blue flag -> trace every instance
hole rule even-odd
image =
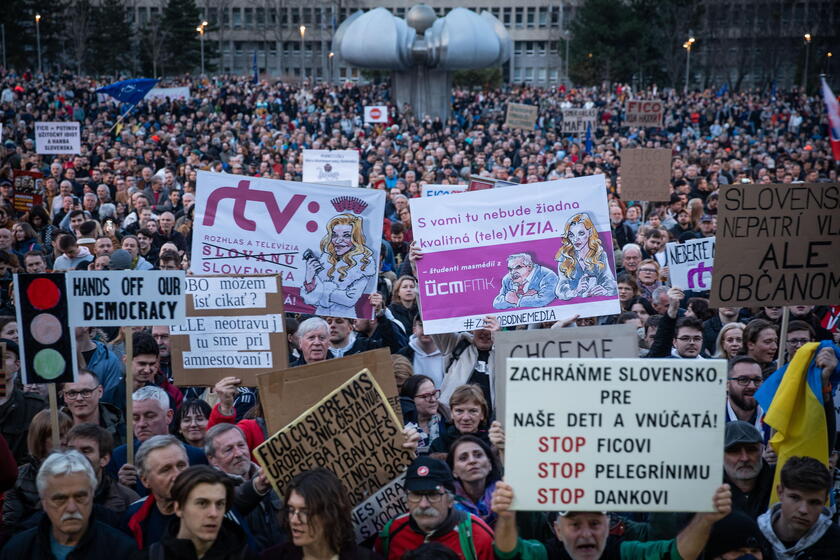
[[[156,79],[138,78],[121,81],[98,89],[95,92],[106,94],[124,103],[135,105],[144,98],[151,89],[160,81]]]
[[[717,97],[721,97],[727,93],[728,91],[728,82],[726,82],[717,90],[716,95]]]
[[[257,52],[255,49],[253,52],[253,83],[255,84],[259,83],[259,72],[257,62]]]
[[[591,124],[587,124],[585,139],[585,150],[586,154],[590,154],[592,152],[593,144],[592,139]]]

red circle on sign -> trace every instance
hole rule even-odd
[[[417,471],[418,476],[424,476],[428,475],[430,469],[426,466],[420,466]]]
[[[372,108],[374,109],[371,109],[370,114],[372,118],[376,119],[380,118],[381,114],[381,113],[380,109],[376,108]]]
[[[47,310],[52,308],[59,302],[60,296],[60,291],[56,284],[52,281],[44,278],[39,278],[31,282],[27,289],[27,296],[30,303],[34,308],[41,310]]]

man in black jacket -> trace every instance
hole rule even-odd
[[[7,339],[0,339],[6,346],[6,355],[3,357],[6,371],[5,382],[5,396],[0,396],[0,433],[6,440],[18,464],[22,464],[27,456],[27,436],[29,425],[36,414],[47,406],[45,400],[37,394],[23,391],[16,382],[20,363],[18,346],[14,341]]]
[[[756,519],[767,510],[773,483],[774,469],[763,460],[763,436],[754,425],[743,421],[734,421],[726,424],[725,436],[724,471],[724,482],[731,486],[733,510],[739,510]]]
[[[45,515],[39,525],[17,535],[5,546],[0,554],[0,560],[19,560],[23,558],[41,559],[64,558],[71,560],[94,558],[111,558],[132,559],[144,557],[137,550],[132,540],[121,532],[91,518],[97,479],[88,460],[76,450],[52,453],[42,464],[37,477],[37,485]]]

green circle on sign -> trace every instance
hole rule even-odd
[[[65,372],[66,362],[62,355],[57,351],[48,347],[36,353],[33,362],[33,367],[37,375],[46,380],[53,380],[61,376]]]

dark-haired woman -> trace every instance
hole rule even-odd
[[[284,497],[285,509],[285,524],[290,536],[289,542],[266,549],[261,556],[265,560],[369,560],[382,558],[378,554],[357,546],[351,517],[352,505],[349,495],[340,480],[330,470],[318,468],[298,474],[286,485]]]
[[[476,436],[467,434],[458,437],[451,446],[446,459],[455,479],[456,493],[456,507],[479,517],[493,528],[497,516],[491,509],[491,497],[497,481],[501,479],[501,469],[497,461],[495,453],[487,443]]]
[[[419,454],[427,454],[431,443],[441,435],[441,431],[446,429],[445,420],[441,403],[439,401],[440,392],[435,386],[431,378],[421,374],[415,374],[407,379],[403,385],[400,392],[401,400],[405,398],[404,417],[413,403],[413,409],[416,415],[416,421],[421,439],[417,449]]]
[[[195,447],[203,448],[211,412],[211,408],[208,403],[201,399],[190,399],[183,402],[177,409],[172,427],[174,435],[186,443]]]

